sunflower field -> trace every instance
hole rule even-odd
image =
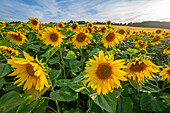
[[[65,23],[61,22],[57,23],[42,24],[37,18],[29,18],[27,23],[17,22],[19,23],[9,23],[1,20],[0,27],[0,113],[170,113],[170,61],[170,31],[164,30],[159,28],[154,31],[147,31],[143,30],[139,31],[124,29],[116,29],[111,25],[111,21],[107,21],[105,25],[101,26],[95,25],[89,21],[87,24],[80,25],[77,23]]]

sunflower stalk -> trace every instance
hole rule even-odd
[[[62,61],[63,67],[62,65],[63,68],[65,80],[67,77],[65,71],[64,62],[64,58],[63,60],[62,54],[61,47],[60,50],[60,56]]]
[[[162,93],[165,88],[166,84],[166,79],[163,83],[161,91],[158,93],[157,100],[161,95]]]
[[[4,57],[6,61],[8,60],[4,54],[0,51],[0,54]]]

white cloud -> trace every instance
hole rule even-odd
[[[170,9],[169,4],[170,4],[169,0],[115,0],[58,0],[34,0],[35,4],[26,2],[21,2],[21,0],[0,0],[1,1],[0,10],[0,19],[6,20],[9,21],[22,21],[27,22],[29,17],[38,17],[41,22],[57,22],[62,21],[66,22],[70,20],[79,21],[77,20],[93,21],[91,22],[98,21],[105,21],[110,20],[114,22],[131,22],[140,21],[153,20],[170,21],[170,15],[168,15]]]

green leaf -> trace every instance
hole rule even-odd
[[[103,94],[97,95],[96,93],[91,95],[90,96],[95,103],[102,108],[111,113],[115,113],[116,109],[116,107],[117,101],[115,92],[111,93],[110,93],[106,95],[101,95]]]
[[[140,88],[140,91],[145,92],[159,92],[160,90],[160,88],[155,85],[151,83],[145,82],[144,87],[143,85],[141,90]]]
[[[167,105],[170,106],[170,94],[164,96],[160,96],[160,98],[162,98],[166,100],[167,101]]]
[[[102,113],[102,111],[101,107],[100,107],[96,104],[93,102],[91,107],[91,111],[95,113]]]
[[[16,113],[31,113],[32,111],[36,106],[39,102],[38,98],[37,100],[35,100],[30,103],[29,103],[26,101],[21,104],[18,108]]]
[[[132,113],[133,103],[130,97],[125,97],[121,98],[118,98],[117,101],[117,106],[116,113]]]
[[[50,57],[52,57],[58,49],[58,47],[54,47],[52,48],[45,53],[46,54],[44,54],[40,56],[47,58],[45,59],[50,59]]]
[[[0,40],[0,46],[10,46],[10,47],[15,45],[15,43],[4,40]]]
[[[64,101],[68,102],[73,101],[77,99],[78,99],[78,93],[74,92],[73,90],[68,87],[62,87],[61,89],[54,92],[51,92],[50,94],[50,98],[54,100],[54,101],[58,100],[59,101]]]
[[[138,51],[137,49],[132,49],[128,48],[127,51],[128,52],[131,54],[135,54],[139,52]]]
[[[12,71],[12,69],[10,65],[8,64],[0,63],[0,78],[4,77],[5,76]]]
[[[130,84],[139,92],[141,90],[142,86],[137,84],[133,81],[130,81]]]
[[[20,94],[15,91],[10,91],[12,92],[9,92],[1,97],[0,100],[0,111],[3,112],[7,112],[13,109],[24,102],[25,101],[30,98],[32,97],[30,96],[28,96],[26,97]]]
[[[76,59],[77,57],[73,51],[68,51],[67,56],[62,58],[66,59]]]
[[[0,81],[0,89],[6,82],[4,78],[1,78]]]
[[[60,62],[60,57],[57,57],[53,58],[49,60],[49,64],[52,64],[50,65],[55,64]]]
[[[60,75],[62,71],[60,68],[60,70],[52,69],[49,73],[50,79],[51,81],[58,78],[59,74]]]
[[[114,89],[115,94],[116,92],[116,97],[119,97],[124,90],[125,89],[123,89],[119,87],[118,89]]]
[[[124,89],[122,93],[122,95],[126,95],[134,93],[134,92],[133,88],[127,85],[122,87],[124,88],[122,89]]]
[[[143,93],[141,96],[140,107],[141,105],[141,110],[152,111],[159,112],[163,112],[167,106],[166,107],[166,103],[161,101],[155,99],[157,98],[153,97],[151,93]]]
[[[35,52],[39,52],[40,50],[40,45],[35,45],[31,46],[28,46],[28,48],[33,50]]]
[[[45,102],[43,102],[40,106],[36,107],[33,111],[33,113],[46,113],[46,108],[47,110],[49,100],[45,100]]]

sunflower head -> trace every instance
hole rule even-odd
[[[157,35],[161,35],[164,31],[162,29],[158,29],[153,32]]]
[[[90,67],[85,67],[85,72],[87,72],[87,74],[83,77],[87,78],[88,86],[88,87],[91,86],[93,90],[97,89],[97,94],[100,95],[101,91],[103,95],[109,94],[107,93],[112,92],[113,92],[114,88],[122,87],[119,80],[126,81],[126,78],[124,78],[125,72],[121,70],[121,68],[125,68],[123,60],[115,60],[114,62],[114,58],[113,54],[109,54],[105,56],[104,55],[103,51],[100,51],[99,53],[99,57],[98,57],[94,55],[95,60],[91,59],[90,58],[89,61]]]
[[[79,24],[77,23],[73,23],[71,26],[73,30],[77,30],[79,28]]]
[[[168,45],[163,51],[163,53],[168,55],[170,52],[170,45]]]
[[[160,72],[159,75],[160,77],[161,75],[163,80],[167,80],[168,84],[170,81],[170,66],[167,67]]]
[[[89,33],[91,33],[95,30],[91,27],[88,27],[87,29]]]
[[[160,42],[161,44],[161,40],[159,39],[164,39],[164,37],[160,35],[158,35],[154,36],[151,40],[151,44],[154,46],[159,44]]]
[[[109,20],[106,22],[106,25],[111,25],[112,22]]]
[[[39,28],[40,21],[39,23],[38,18],[31,18],[33,17],[29,18],[28,17],[29,21],[28,22],[30,26],[36,29],[40,29]]]
[[[5,55],[10,57],[11,56],[20,54],[19,53],[19,51],[14,49],[14,48],[6,46],[0,46],[0,51],[3,51]]]
[[[127,65],[127,68],[125,70],[127,73],[126,77],[130,80],[132,80],[136,82],[136,83],[140,85],[144,83],[144,78],[150,78],[155,77],[153,73],[155,73],[159,72],[159,68],[162,66],[158,66],[154,64],[149,60],[142,60],[136,59],[135,61],[131,62],[130,61]]]
[[[39,30],[37,34],[37,38],[41,40],[43,40],[42,33],[44,32],[41,30]]]
[[[43,40],[46,45],[50,45],[49,44],[55,47],[56,46],[60,46],[62,41],[64,40],[62,39],[63,37],[57,30],[50,27],[47,27],[42,34],[42,36]]]
[[[93,27],[93,23],[89,22],[87,23],[87,27]]]
[[[2,29],[3,28],[4,28],[8,26],[7,22],[6,22],[2,20],[1,21],[1,22],[3,25]]]
[[[46,78],[47,75],[41,65],[35,62],[34,58],[30,56],[25,52],[23,51],[25,58],[26,59],[22,58],[16,58],[12,57],[12,59],[8,59],[7,63],[11,65],[14,69],[14,72],[8,75],[9,76],[16,76],[16,78],[19,78],[13,83],[15,84],[19,84],[16,86],[22,86],[20,85],[24,84],[23,90],[30,90],[32,87],[35,91],[36,90],[42,91],[40,90],[44,89],[44,86],[48,88],[49,88],[48,82]]]
[[[27,39],[24,35],[17,31],[17,32],[10,31],[10,33],[9,31],[6,38],[10,41],[16,43],[16,45],[22,45],[24,42],[25,44],[25,42]]]
[[[117,39],[119,39],[119,35],[112,30],[108,31],[107,31],[103,37],[102,40],[103,43],[106,48],[113,47],[117,44],[119,44],[119,40]]]
[[[102,26],[100,29],[100,32],[98,33],[102,34],[104,33],[109,29],[105,26]]]
[[[135,46],[140,49],[148,47],[147,46],[147,42],[145,40],[145,42],[142,40],[138,40],[138,42]]]
[[[65,26],[63,22],[59,22],[57,25],[58,28],[61,28]]]
[[[79,31],[77,31],[76,34],[75,34],[73,39],[72,40],[73,46],[74,44],[77,48],[81,48],[85,46],[89,43],[92,41],[90,41],[92,37],[89,33],[85,33],[85,31],[81,30]]]

